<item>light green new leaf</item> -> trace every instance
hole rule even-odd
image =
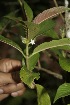
[[[31,22],[33,18],[33,13],[31,9],[28,4],[24,1],[24,7],[27,18],[27,21]]]
[[[38,84],[36,84],[37,91],[37,95],[38,99],[37,97],[38,101],[38,105],[51,105],[50,97],[49,96],[45,88],[42,86]]]
[[[13,41],[9,39],[4,37],[5,36],[0,35],[0,41],[5,43],[15,48],[20,52],[21,52],[22,55],[24,55],[22,50],[19,45],[14,42]]]
[[[26,67],[22,67],[20,71],[20,77],[23,82],[27,85],[29,86],[27,87],[34,88],[34,84],[33,86],[34,82],[34,79],[38,80],[40,76],[39,77],[39,73],[35,73],[27,70]]]
[[[65,83],[60,86],[59,87],[56,94],[54,101],[54,102],[58,99],[62,97],[64,97],[70,95],[70,83]]]
[[[61,57],[59,59],[59,63],[62,68],[66,71],[70,72],[70,59],[65,58]]]
[[[45,42],[41,44],[35,48],[32,55],[33,55],[47,49],[58,47],[65,46],[66,45],[70,46],[70,39],[68,38],[62,38],[64,39],[57,40],[53,40],[49,42]]]
[[[29,69],[30,71],[34,69],[35,66],[38,61],[39,57],[39,53],[38,53],[33,56],[29,57],[28,61],[29,67]]]

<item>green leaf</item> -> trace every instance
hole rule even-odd
[[[17,96],[19,97],[11,98],[10,98],[7,103],[7,100],[5,105],[21,105],[22,103],[23,97],[21,96]]]
[[[43,34],[52,28],[54,28],[55,24],[56,23],[52,20],[45,20],[47,21],[43,21],[43,22],[39,24],[40,29],[40,33]]]
[[[53,27],[54,29],[55,24],[54,21],[50,20],[46,20],[48,21],[45,21],[40,24],[39,25],[32,22],[23,22],[27,25],[28,31],[28,39],[30,40],[38,36],[48,34],[46,35],[50,34],[49,35],[51,34],[52,38],[54,33],[52,35],[53,30],[52,32],[50,31]]]
[[[35,73],[30,71],[28,71],[26,67],[22,67],[20,71],[20,77],[23,82],[27,85],[29,86],[27,87],[34,88],[34,79],[38,80],[39,78],[39,73]]]
[[[50,20],[43,21],[43,22],[39,24],[40,30],[39,35],[44,35],[54,38],[58,38],[58,36],[54,30],[55,22],[54,21],[49,19]]]
[[[33,13],[31,9],[28,4],[24,1],[24,7],[27,18],[27,21],[31,22],[33,18]]]
[[[51,105],[50,97],[49,96],[45,88],[42,86],[38,84],[36,84],[37,92],[38,101],[38,105]]]
[[[63,46],[59,46],[56,48],[53,49],[62,50],[70,50],[70,44],[69,46],[67,45]]]
[[[23,22],[22,18],[20,17],[10,16],[10,14],[9,14],[5,16],[4,17],[12,21],[17,23],[22,22]]]
[[[58,47],[65,46],[66,45],[70,46],[70,39],[68,38],[62,38],[64,39],[57,40],[53,40],[49,42],[45,42],[41,44],[35,48],[32,55],[33,55],[47,49]]]
[[[59,87],[57,91],[56,95],[54,99],[54,102],[58,99],[62,97],[64,97],[70,95],[70,83],[65,83],[60,86]]]
[[[70,59],[62,57],[59,58],[59,63],[62,68],[66,71],[70,72]]]
[[[54,39],[58,39],[59,38],[57,33],[55,32],[53,28],[47,31],[45,31],[45,35]]]
[[[0,19],[0,34],[3,30],[4,32],[4,30],[10,22],[8,19],[2,18],[4,19]]]
[[[33,56],[29,57],[28,61],[29,67],[29,69],[30,71],[34,69],[35,66],[38,61],[39,57],[39,53],[38,53]]]
[[[0,41],[5,43],[15,48],[20,52],[21,52],[22,55],[24,55],[22,50],[19,45],[14,42],[13,41],[9,39],[4,37],[5,36],[0,35]]]
[[[27,30],[28,32],[27,27],[25,24],[23,24],[19,23],[15,25],[15,27],[17,30],[19,35],[24,37],[25,38],[27,34]]]
[[[28,22],[32,21],[33,17],[33,13],[31,9],[27,3],[23,0],[18,0],[21,6],[22,10],[25,9],[25,11],[27,19]]]
[[[36,24],[32,22],[25,22],[26,26],[27,24],[28,30],[28,40],[30,40],[34,38],[35,36],[39,35],[40,30],[39,25]]]
[[[16,11],[10,13],[3,17],[6,19],[11,20],[11,22],[16,22],[14,23],[23,22],[22,18],[20,17],[15,17],[17,16],[16,13],[20,10],[16,10]]]

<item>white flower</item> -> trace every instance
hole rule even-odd
[[[69,38],[70,38],[70,30],[68,30],[66,34],[66,37]]]
[[[31,39],[30,44],[33,44],[31,45],[35,44],[35,41]]]

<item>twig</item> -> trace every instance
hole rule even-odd
[[[43,71],[49,74],[54,76],[55,77],[59,79],[63,79],[62,75],[60,74],[55,73],[49,70],[43,68],[39,68],[36,66],[35,68],[39,70]]]
[[[0,33],[1,35],[5,29],[10,22],[8,22],[3,28]]]
[[[38,68],[41,68],[40,60],[38,60]]]
[[[29,70],[29,66],[28,59],[29,54],[28,43],[26,45],[26,65],[28,70]]]
[[[56,7],[58,7],[57,1],[55,0],[53,0]],[[60,15],[63,21],[64,21],[64,18],[62,14],[60,12]]]

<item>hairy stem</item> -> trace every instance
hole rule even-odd
[[[29,69],[29,67],[28,60],[29,53],[28,49],[29,51],[28,46],[28,42],[26,45],[26,64],[28,71]]]
[[[62,75],[60,74],[58,74],[49,70],[42,68],[40,68],[36,66],[35,68],[39,70],[43,71],[49,74],[54,76],[55,77],[59,79],[63,79]]]

